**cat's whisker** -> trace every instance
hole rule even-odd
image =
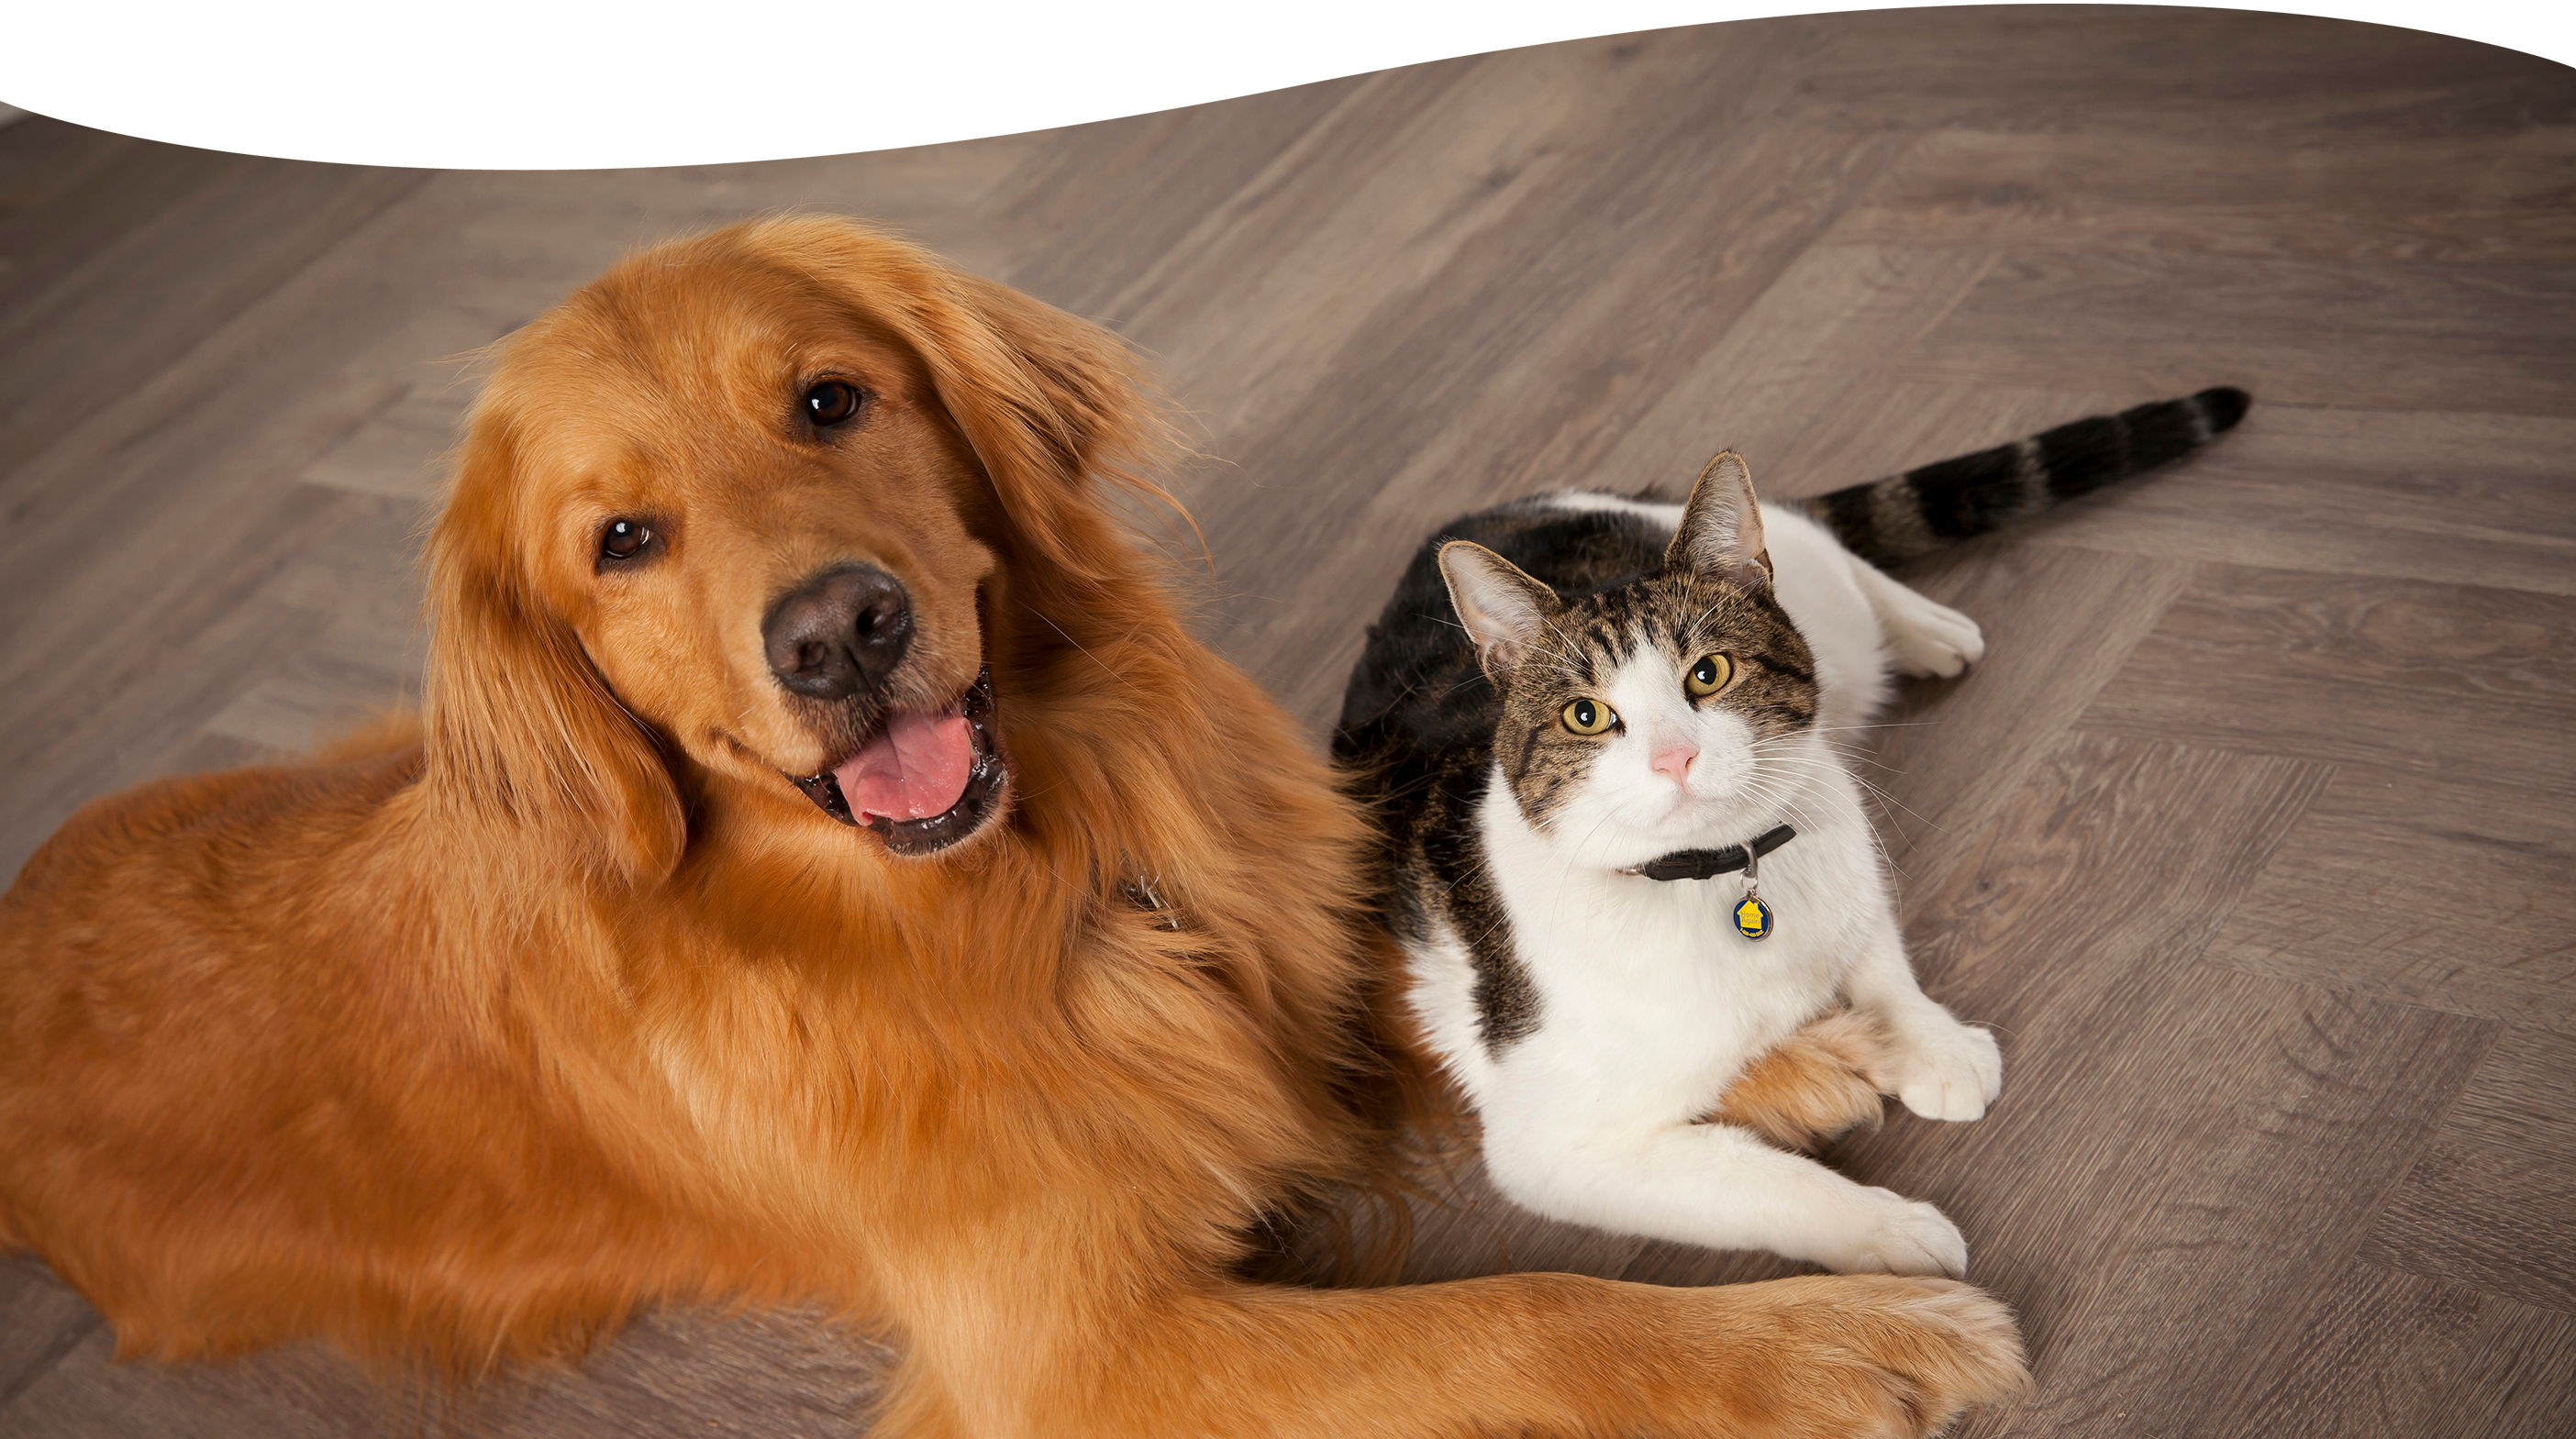
[[[1812,727],[1800,732],[1801,735],[1818,735],[1858,731],[1915,727],[1929,727],[1938,725],[1941,720],[1926,720],[1876,722],[1850,725]],[[1771,738],[1790,739],[1797,736],[1780,736]]]
[[[1841,776],[1891,803],[1896,803],[1884,790],[1864,777],[1851,774],[1832,760],[1792,750],[1779,750],[1757,756],[1757,763],[1772,765],[1805,776]]]
[[[1900,879],[1904,877],[1887,843],[1881,816],[1873,813],[1862,798],[1836,795],[1852,805],[1866,832],[1879,862],[1890,874]],[[1932,829],[1938,828],[1863,777],[1845,772],[1847,777],[1866,790],[1880,804],[1906,813]]]
[[[1785,753],[1771,757],[1774,763],[1796,763],[1811,766],[1819,773],[1830,772],[1842,774],[1881,802],[1901,811],[1935,830],[1941,828],[1904,804],[1883,788],[1862,775],[1855,774],[1814,757]]]
[[[1847,739],[1828,739],[1823,737],[1872,730],[1933,725],[1939,721],[1908,721],[1879,724],[1863,724],[1810,729],[1798,735],[1761,737],[1754,742],[1757,748],[1773,745],[1786,745],[1809,736],[1815,737],[1842,759],[1890,769],[1895,768],[1876,759],[1867,742]]]

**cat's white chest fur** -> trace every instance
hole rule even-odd
[[[1618,1090],[1625,1106],[1650,1107],[1681,1123],[1705,1114],[1750,1057],[1771,1046],[1837,1000],[1854,960],[1874,939],[1864,918],[1881,886],[1855,797],[1832,778],[1819,776],[1791,803],[1799,813],[1798,837],[1760,862],[1758,891],[1776,916],[1772,935],[1756,942],[1737,932],[1731,912],[1745,890],[1741,874],[1666,882],[1606,870],[1570,867],[1524,820],[1499,777],[1489,788],[1481,821],[1488,856],[1519,955],[1538,994],[1538,1028],[1465,1076],[1476,1096],[1570,1084]]]

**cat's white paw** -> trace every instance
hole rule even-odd
[[[1967,1121],[1980,1119],[2000,1092],[2001,1064],[1999,1048],[1991,1033],[1949,1020],[1943,1027],[1905,1036],[1888,1083],[1907,1108],[1921,1117],[1951,1121]]]
[[[1838,1272],[1965,1277],[1968,1250],[1956,1226],[1932,1204],[1912,1201],[1883,1188],[1865,1188],[1866,1209],[1857,1227],[1815,1260]]]
[[[1883,625],[1892,656],[1901,672],[1919,676],[1953,677],[1984,656],[1985,644],[1980,627],[1966,615],[1917,595],[1908,595],[1915,602],[1885,614]]]

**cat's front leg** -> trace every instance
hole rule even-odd
[[[1939,603],[1905,585],[1856,556],[1850,556],[1852,570],[1877,619],[1891,659],[1903,673],[1919,676],[1955,677],[1984,655],[1986,645],[1979,625],[1967,615]]]
[[[1934,1206],[1852,1181],[1813,1160],[1773,1148],[1747,1130],[1725,1123],[1649,1122],[1599,1102],[1581,1103],[1562,1093],[1519,1103],[1490,1097],[1482,1107],[1487,1171],[1502,1192],[1524,1207],[1558,1220],[1721,1249],[1763,1249],[1846,1273],[1871,1272],[1958,1277],[1965,1273],[1966,1245],[1956,1226]]]
[[[1871,1079],[1921,1117],[1967,1122],[1981,1118],[2000,1093],[2002,1067],[1998,1045],[1990,1033],[1963,1023],[1921,991],[1893,925],[1854,970],[1845,987],[1855,1009],[1880,1019],[1892,1040]]]

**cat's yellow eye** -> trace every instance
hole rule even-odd
[[[1695,697],[1702,697],[1714,694],[1726,687],[1734,673],[1733,662],[1724,653],[1711,653],[1701,657],[1687,673],[1685,679],[1686,692]]]
[[[1591,736],[1606,732],[1616,724],[1618,719],[1616,713],[1607,706],[1588,698],[1574,700],[1562,712],[1563,722],[1568,730],[1579,735]]]

